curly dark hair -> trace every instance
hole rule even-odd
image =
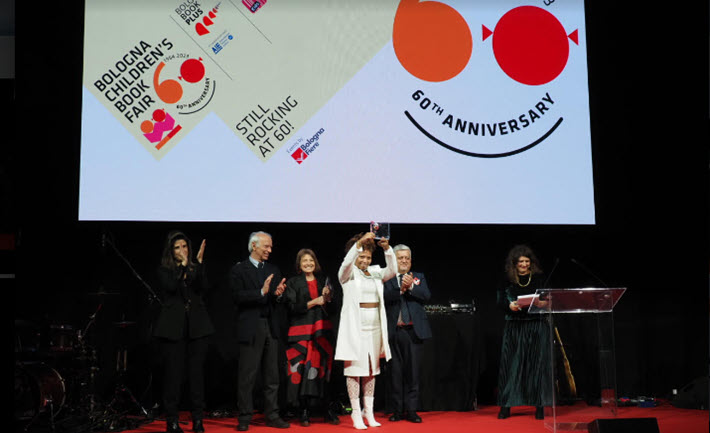
[[[526,257],[530,259],[530,270],[531,274],[537,274],[542,273],[542,269],[536,256],[533,250],[527,245],[515,245],[508,253],[505,264],[505,271],[508,279],[512,282],[517,282],[517,263],[520,257]]]
[[[356,243],[366,234],[363,232],[355,235],[347,241],[345,248],[346,254],[352,247]],[[373,239],[368,239],[362,242],[361,245],[363,249],[374,253],[376,249],[376,245]]]

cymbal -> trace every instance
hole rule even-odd
[[[49,327],[50,329],[55,330],[60,330],[73,331],[73,326],[68,324],[51,324]]]
[[[136,324],[136,322],[132,321],[120,321],[118,322],[113,322],[113,324],[114,326],[123,327],[131,326]]]
[[[15,319],[15,323],[14,321],[16,327],[29,327],[34,328],[38,327],[38,325],[31,321],[22,319]]]

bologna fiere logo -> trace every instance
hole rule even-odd
[[[295,144],[291,146],[287,149],[293,159],[299,164],[300,164],[318,148],[320,144],[319,140],[321,136],[325,131],[325,129],[321,128],[310,138],[305,140],[302,138],[298,138]]]

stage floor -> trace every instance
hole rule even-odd
[[[389,422],[388,417],[381,413],[376,413],[376,419],[383,425],[373,430],[391,433],[436,432],[443,431],[449,433],[494,432],[537,433],[550,432],[544,425],[544,421],[534,420],[534,407],[523,407],[513,408],[511,417],[504,420],[497,420],[498,407],[487,406],[471,412],[420,412],[423,424],[414,424],[407,421]],[[678,409],[666,403],[653,408],[623,407],[618,410],[618,418],[635,418],[656,417],[661,433],[708,433],[710,420],[708,410]],[[337,426],[322,423],[322,419],[314,418],[310,427],[301,427],[297,421],[291,421],[291,431],[295,430],[312,433],[339,432],[354,431],[349,415],[341,416],[341,424]],[[235,433],[236,418],[208,418],[203,421],[207,433]],[[148,433],[165,431],[165,422],[156,421],[128,433]],[[264,426],[263,416],[256,415],[250,427],[249,432],[274,432],[278,430]],[[190,432],[192,427],[188,413],[183,413],[180,419],[186,422],[181,426],[185,432]]]

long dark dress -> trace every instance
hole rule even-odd
[[[288,334],[288,347],[287,351],[288,367],[288,378],[287,395],[289,403],[295,405],[308,397],[328,398],[328,384],[330,380],[333,364],[334,340],[332,324],[324,307],[318,306],[308,309],[307,303],[321,295],[325,284],[325,277],[319,275],[310,284],[303,275],[291,278],[287,282],[287,287],[284,295],[288,303],[290,315],[290,326]]]
[[[505,311],[506,322],[503,337],[498,382],[498,405],[502,407],[525,406],[550,406],[552,402],[552,388],[550,364],[551,357],[550,344],[550,330],[546,314],[528,314],[528,308],[523,308],[517,312],[510,310],[509,304],[521,295],[533,294],[543,284],[544,278],[539,274],[534,274],[528,285],[528,276],[521,276],[520,281],[525,287],[507,280],[498,292],[497,299],[498,306]]]

